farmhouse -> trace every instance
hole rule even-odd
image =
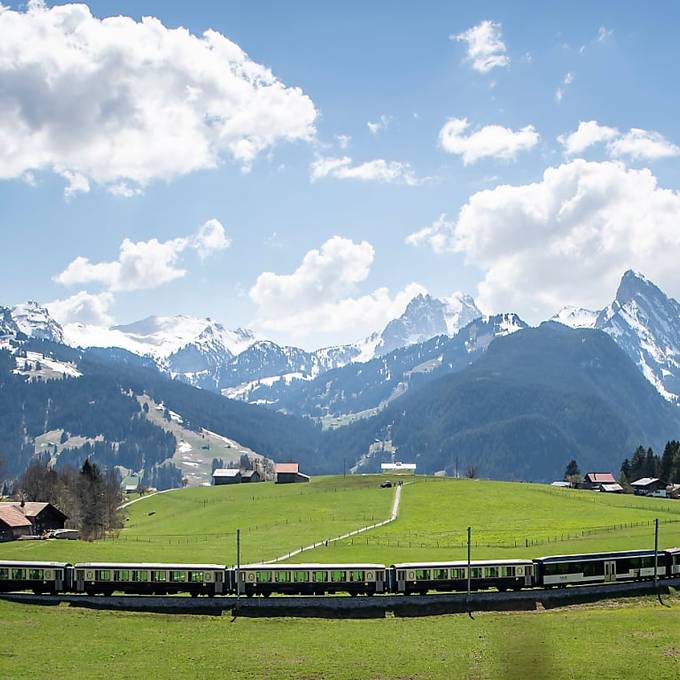
[[[295,463],[277,463],[275,467],[276,483],[287,483],[310,482],[310,477],[300,472],[299,471],[299,464]]]
[[[13,507],[21,513],[30,523],[33,529],[32,533],[41,534],[46,531],[57,529],[64,529],[65,521],[69,518],[57,508],[51,504],[46,502],[10,502],[6,503],[0,503],[0,510],[4,507]]]
[[[241,471],[236,468],[232,469],[228,468],[217,468],[212,475],[214,485],[238,484],[241,483],[242,479]]]
[[[667,483],[657,478],[647,477],[631,482],[631,486],[632,486],[636,495],[655,496],[666,497],[666,491]]]
[[[583,481],[577,486],[582,489],[599,490],[602,484],[616,484],[617,482],[613,475],[611,473],[599,472],[588,472],[585,476]]]
[[[612,484],[601,484],[599,491],[607,493],[623,493],[624,491],[623,487],[618,483]]]
[[[24,535],[31,535],[33,531],[33,526],[28,518],[25,517],[22,512],[9,503],[2,503],[0,506],[0,541],[12,540]]]

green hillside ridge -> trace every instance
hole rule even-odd
[[[390,564],[398,561],[465,559],[465,527],[473,527],[473,558],[533,557],[549,554],[653,547],[653,519],[660,518],[660,547],[680,546],[680,501],[554,488],[547,485],[428,477],[403,477],[402,497],[398,520],[381,528],[297,555],[293,561],[345,562],[368,561]],[[146,498],[127,507],[128,521],[118,537],[93,542],[67,541],[21,542],[0,544],[0,559],[29,559],[208,562],[231,564],[235,562],[235,530],[242,529],[242,562],[269,560],[317,541],[326,540],[389,517],[395,489],[380,489],[384,476],[314,477],[309,484],[281,485],[266,483],[177,490]]]

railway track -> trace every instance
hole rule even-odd
[[[668,594],[670,588],[680,589],[680,578],[659,579],[658,586],[651,581],[621,583],[606,585],[569,587],[564,589],[529,589],[516,592],[473,591],[469,598],[463,593],[416,595],[379,595],[372,597],[326,596],[283,596],[268,598],[237,598],[233,596],[197,599],[183,596],[146,596],[142,595],[96,596],[66,594],[50,595],[38,595],[23,593],[0,593],[0,599],[17,603],[57,606],[64,605],[102,610],[164,613],[221,615],[225,612],[231,612],[233,616],[268,617],[381,618],[392,616],[422,616],[481,611],[496,611],[548,609],[603,600],[657,594]]]

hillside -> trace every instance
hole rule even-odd
[[[367,456],[369,442],[389,439],[402,460],[415,460],[423,472],[464,470],[474,464],[481,476],[503,479],[548,480],[561,477],[567,461],[575,457],[583,468],[618,470],[623,458],[642,442],[661,449],[666,440],[677,436],[680,425],[679,413],[661,397],[608,335],[591,329],[574,330],[553,322],[527,329],[494,340],[485,354],[474,364],[461,372],[439,378],[395,401],[377,417],[328,433],[323,445],[346,450],[354,459],[361,460],[360,469],[377,469],[382,455]]]

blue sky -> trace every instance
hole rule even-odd
[[[210,28],[237,44],[255,64],[266,66],[286,89],[288,102],[260,107],[255,98],[244,104],[244,116],[273,133],[255,153],[219,147],[210,162],[184,162],[193,146],[173,148],[184,123],[173,119],[171,94],[193,84],[205,47],[192,41],[181,69],[168,46],[157,47],[157,75],[147,79],[136,57],[125,66],[102,66],[102,53],[124,61],[149,46],[130,22],[118,31],[107,51],[92,42],[73,65],[63,22],[52,21],[50,7],[7,2],[0,16],[0,32],[14,33],[9,13],[29,38],[0,48],[0,103],[15,116],[0,117],[0,160],[15,141],[21,148],[0,161],[1,303],[61,301],[53,308],[64,322],[126,323],[151,314],[211,316],[231,327],[249,324],[274,339],[310,346],[355,339],[384,324],[419,289],[443,297],[457,290],[472,293],[487,312],[515,311],[535,323],[563,304],[606,305],[624,268],[640,269],[673,295],[680,295],[676,264],[680,225],[677,63],[680,59],[676,36],[680,10],[672,3],[657,3],[652,13],[644,3],[477,3],[149,2],[89,2],[92,18],[80,13],[69,24],[96,27],[105,16],[156,17],[162,42],[168,30],[183,26],[198,38]],[[127,176],[99,151],[113,130],[124,140],[140,106],[159,121],[153,144],[135,141],[124,154],[141,173]],[[145,277],[118,259],[125,238],[134,243],[177,241],[157,277],[152,266]],[[501,62],[486,71],[468,57],[468,40],[454,38],[486,22],[503,48],[489,52]],[[212,219],[221,225],[208,249],[196,246],[200,227]],[[587,130],[568,147],[567,136],[588,120],[597,143],[583,146]],[[449,119],[468,120],[447,144],[439,135]],[[217,126],[230,123],[230,102],[212,99],[221,114]],[[106,79],[133,84],[123,103]],[[215,84],[230,63],[213,58]],[[79,86],[73,74],[85,71],[96,75]],[[297,129],[302,109],[309,118],[306,132]],[[30,50],[43,35],[46,50]],[[46,39],[39,29],[49,24],[53,30]],[[173,89],[165,84],[165,73],[172,73]],[[65,302],[81,292],[78,306]]]

